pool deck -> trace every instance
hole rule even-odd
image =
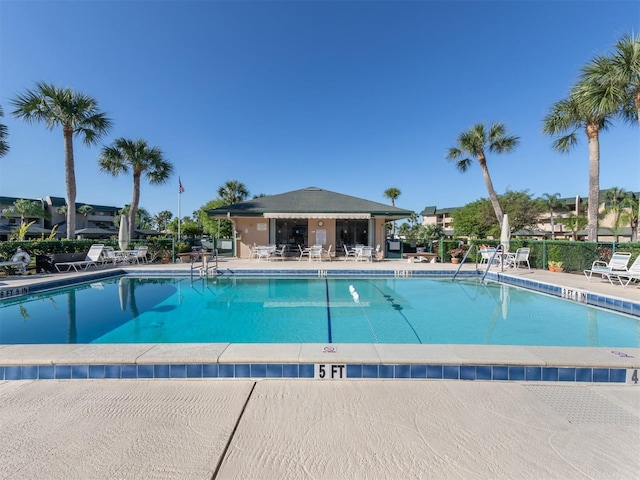
[[[466,382],[462,373],[483,365],[514,366],[527,372],[546,365],[566,371],[597,372],[640,369],[640,349],[528,347],[452,345],[337,345],[336,352],[325,352],[326,344],[296,345],[179,344],[175,345],[0,345],[0,365],[24,369],[28,378],[34,366],[74,365],[82,380],[0,380],[0,438],[1,478],[122,479],[311,479],[618,479],[635,478],[640,470],[640,387],[624,382],[575,381],[571,382],[518,379],[498,381],[479,376]],[[421,368],[424,364],[457,366],[457,379],[417,380],[410,378],[327,380],[308,378],[237,378],[91,379],[82,367],[103,364],[137,365],[142,371],[150,365],[209,364],[223,365],[304,364],[398,365]],[[261,262],[230,259],[220,260],[219,269],[248,270],[388,270],[392,271],[453,270],[458,266],[390,260],[377,263],[331,262]],[[593,280],[590,284],[584,276],[518,269],[504,274],[637,303],[640,298],[640,290]],[[9,289],[91,276],[95,272],[0,278],[0,288]],[[128,273],[189,271],[189,264],[127,266]],[[475,270],[474,264],[462,268]]]

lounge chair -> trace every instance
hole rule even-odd
[[[84,260],[78,261],[54,263],[58,272],[69,272],[73,268],[77,272],[81,270],[87,270],[91,266],[98,266],[98,263],[104,264],[103,263],[100,258],[104,248],[104,244],[93,244],[90,248]],[[66,270],[60,270],[61,265],[63,267],[67,267]]]
[[[618,274],[623,274],[629,270],[627,266],[631,257],[631,253],[627,252],[615,252],[608,263],[601,261],[594,261],[591,268],[583,271],[589,282],[593,274],[598,274],[602,276],[602,279],[607,278],[612,285],[613,285],[612,277],[617,277]]]
[[[623,286],[625,288],[633,281],[640,281],[640,254],[638,256],[626,272],[617,274],[615,275]]]
[[[530,252],[530,248],[526,247],[521,247],[523,248],[518,248],[514,254],[507,254],[506,259],[506,266],[518,268],[520,264],[526,263],[527,268],[530,270],[529,256]]]
[[[0,262],[0,267],[17,267],[17,273],[22,274],[26,273],[26,266],[30,263],[31,259],[28,253],[24,252],[19,247],[16,252],[12,257],[10,261]]]

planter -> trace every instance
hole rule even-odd
[[[163,264],[168,264],[170,262],[170,258],[168,257],[163,257],[161,260]]]
[[[563,268],[561,267],[553,266],[549,265],[548,268],[549,271],[554,272],[562,272],[563,270]]]
[[[460,259],[455,257],[452,257],[451,259],[451,263],[454,264],[458,264],[460,263]]]

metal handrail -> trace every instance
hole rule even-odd
[[[209,273],[212,269],[216,274],[218,270],[218,253],[217,249],[213,249],[209,255],[208,260],[203,252],[202,257],[202,264],[198,266],[195,265],[196,261],[195,258],[192,259],[191,264],[191,269],[190,275],[193,280],[193,273],[196,269],[200,270],[199,276],[209,276]],[[209,266],[209,261],[215,261],[215,266]]]
[[[477,243],[472,243],[469,248],[465,254],[456,271],[451,281],[455,280],[470,253],[475,249],[477,256],[478,248]],[[499,244],[494,251],[493,255],[491,257],[490,261],[488,261],[487,266],[482,277],[481,281],[484,282],[486,276],[498,253],[502,254],[504,250],[503,244]],[[501,264],[502,271],[504,271],[504,261]],[[477,267],[477,260],[476,265]]]

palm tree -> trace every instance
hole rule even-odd
[[[500,227],[503,221],[503,211],[492,183],[487,164],[486,151],[498,153],[510,152],[518,146],[520,138],[516,136],[506,135],[506,127],[501,123],[493,123],[490,127],[488,133],[485,124],[476,124],[469,130],[460,134],[457,140],[457,146],[449,149],[447,159],[456,162],[456,166],[461,172],[465,172],[470,167],[472,160],[467,155],[476,158],[481,168],[488,194]]]
[[[553,148],[562,153],[567,153],[579,142],[577,133],[580,129],[584,129],[588,140],[589,156],[589,184],[588,193],[587,228],[589,241],[597,241],[597,232],[599,205],[599,181],[600,159],[599,134],[607,129],[610,123],[609,117],[612,113],[604,114],[592,110],[584,99],[584,93],[585,85],[578,85],[573,88],[569,98],[556,103],[551,107],[550,112],[543,120],[543,132],[548,135],[559,136],[553,143]]]
[[[6,140],[8,136],[8,129],[4,124],[0,124],[0,158],[6,155],[9,150],[9,146]],[[0,106],[0,117],[5,116],[2,107]]]
[[[58,126],[62,128],[64,143],[65,167],[65,177],[68,205],[75,205],[76,195],[76,186],[73,141],[74,135],[79,135],[87,146],[97,143],[99,139],[109,131],[112,123],[103,112],[98,111],[98,102],[93,98],[67,88],[62,88],[42,82],[37,82],[35,90],[28,90],[23,94],[18,95],[12,102],[16,108],[11,114],[29,123],[37,122],[44,123],[49,130]],[[69,208],[67,212],[67,239],[75,239],[76,213],[75,208]]]
[[[560,199],[560,193],[548,194],[546,193],[542,195],[542,202],[545,208],[550,214],[550,219],[552,235],[552,239],[555,240],[555,224],[554,213],[557,209],[561,208],[566,207],[566,202]]]
[[[578,231],[582,230],[587,225],[588,221],[584,216],[580,215],[571,212],[565,217],[559,220],[572,232],[572,237],[574,241],[577,241],[577,235]]]
[[[399,197],[401,194],[401,190],[395,187],[390,187],[383,192],[383,196],[390,199],[391,200],[391,204],[395,207],[395,199]],[[395,237],[396,225],[395,221],[393,222],[392,223],[392,237]]]
[[[249,193],[245,185],[237,180],[228,181],[218,189],[218,196],[225,201],[226,204],[233,204],[238,203],[244,201],[248,197]]]
[[[101,172],[117,176],[131,171],[133,175],[133,195],[128,218],[130,227],[129,236],[135,228],[140,195],[140,183],[143,173],[151,185],[165,184],[173,172],[173,165],[165,159],[161,150],[157,147],[149,147],[146,141],[141,139],[133,140],[118,137],[110,146],[103,147],[98,161]]]
[[[638,242],[639,213],[640,211],[640,201],[636,200],[631,196],[627,196],[622,200],[621,205],[624,209],[623,213],[621,215],[620,220],[626,224],[629,224],[631,228],[631,242]]]
[[[384,197],[390,199],[391,201],[392,206],[395,206],[395,199],[397,199],[401,194],[401,190],[395,187],[391,187],[387,189],[386,189],[383,194]]]
[[[623,203],[624,199],[627,198],[627,193],[623,188],[613,187],[606,190],[603,193],[605,204],[602,215],[605,216],[612,212],[613,216],[613,220],[612,224],[609,228],[612,232],[614,236],[614,242],[618,243],[619,235],[620,231],[625,223],[627,223],[625,218],[623,217],[625,206]]]
[[[586,85],[578,90],[589,108],[603,115],[607,115],[616,110],[624,120],[632,122],[637,121],[640,127],[640,36],[625,34],[616,44],[615,52],[610,56],[598,56],[589,64],[582,69],[581,84]],[[632,221],[632,238],[638,238],[638,224],[636,220],[635,227]],[[640,197],[637,204],[632,208],[632,212],[636,209],[640,210]]]
[[[163,231],[167,229],[168,222],[172,219],[173,215],[170,211],[165,210],[160,212],[153,218],[153,222],[157,225],[158,231]]]
[[[19,216],[20,218],[21,226],[24,225],[27,218],[49,218],[49,215],[43,207],[41,203],[37,201],[32,201],[24,199],[17,199],[13,205],[2,210],[2,215],[6,217],[15,216]]]

